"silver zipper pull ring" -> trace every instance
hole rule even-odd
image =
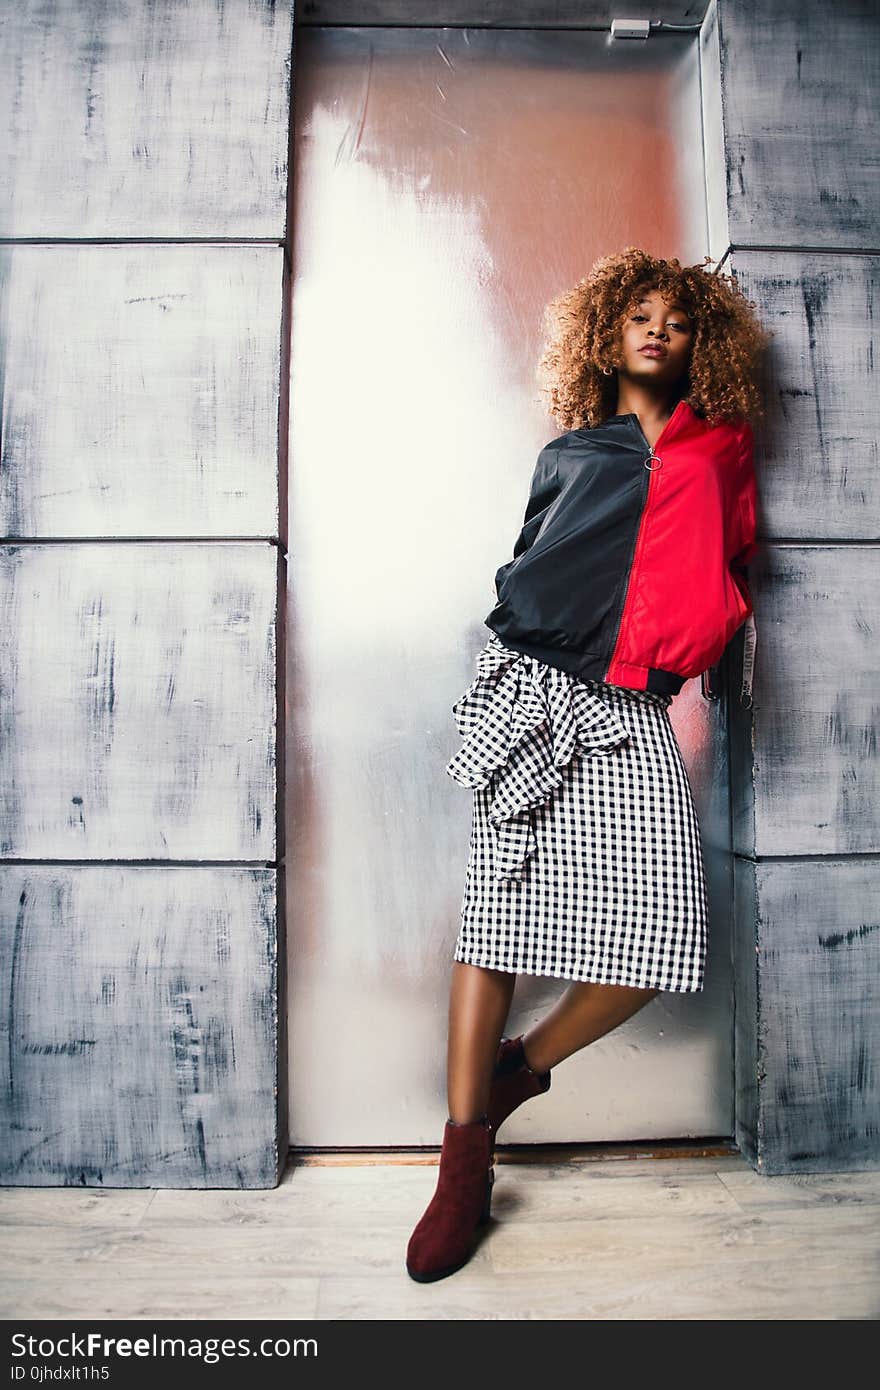
[[[644,461],[644,466],[650,471],[657,471],[662,465],[662,459],[657,455],[652,450]],[[656,465],[652,467],[651,463],[651,459],[656,459]]]

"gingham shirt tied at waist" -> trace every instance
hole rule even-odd
[[[630,737],[627,728],[586,682],[525,654],[509,650],[494,633],[476,659],[478,675],[452,708],[463,743],[444,770],[465,788],[487,787],[495,774],[493,800],[487,816],[495,837],[495,877],[511,881],[522,879],[528,858],[537,848],[529,809],[544,803],[563,779],[560,771],[573,757],[606,754]]]

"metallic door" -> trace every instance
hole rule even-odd
[[[512,553],[537,452],[560,428],[545,412],[535,380],[545,302],[585,274],[596,257],[631,244],[694,263],[707,248],[698,44],[695,34],[655,34],[646,42],[614,42],[606,32],[386,28],[303,28],[295,44],[286,842],[292,1144],[321,1146],[437,1144],[446,1114],[445,1077],[448,984],[469,843],[470,795],[443,773],[458,740],[450,707],[473,677],[473,658],[489,634],[482,621],[494,602],[493,572]],[[623,1026],[559,1066],[550,1095],[510,1119],[505,1141],[610,1140],[732,1133],[732,1006],[730,952],[730,878],[725,714],[691,681],[671,707],[700,812],[713,918],[706,990],[699,995],[662,994]],[[563,990],[563,981],[520,977],[508,1029],[521,1030]]]

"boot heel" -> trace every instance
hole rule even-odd
[[[483,1206],[479,1217],[478,1224],[483,1225],[487,1224],[491,1217],[491,1202],[495,1175],[494,1170],[494,1163],[490,1163],[487,1176],[487,1182]]]

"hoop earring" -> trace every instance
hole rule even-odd
[[[602,368],[603,374],[609,375],[613,374],[614,369],[610,367]]]

